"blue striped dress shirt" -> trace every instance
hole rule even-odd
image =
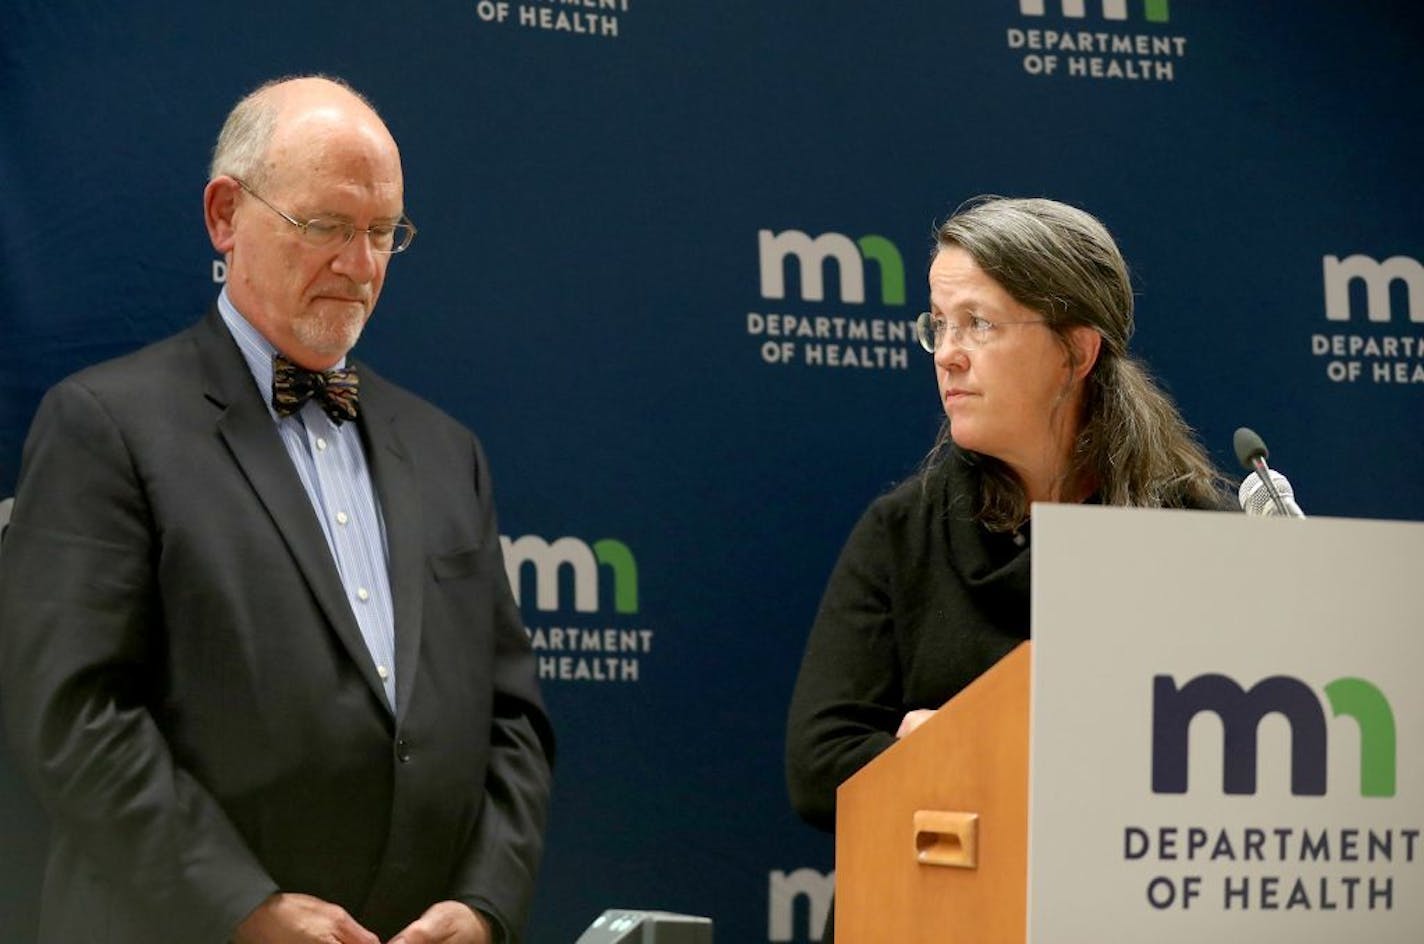
[[[279,418],[271,405],[272,359],[277,350],[234,308],[224,287],[218,298],[218,310],[244,357],[321,526],[362,635],[383,684],[389,707],[395,705],[394,627],[385,530],[358,429],[354,423],[335,424],[312,399],[290,417]]]

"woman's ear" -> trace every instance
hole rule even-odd
[[[1067,329],[1066,340],[1073,353],[1073,382],[1080,382],[1090,373],[1098,358],[1103,338],[1095,329],[1082,325],[1077,325]]]

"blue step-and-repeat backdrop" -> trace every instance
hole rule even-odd
[[[913,342],[933,224],[973,194],[1049,195],[1090,209],[1115,232],[1134,271],[1140,314],[1136,344],[1225,468],[1235,426],[1257,427],[1308,513],[1424,520],[1424,17],[1413,2],[1206,2],[1202,0],[788,0],[478,0],[209,4],[8,0],[0,17],[0,522],[8,517],[23,436],[42,391],[66,374],[178,330],[207,310],[223,274],[202,229],[200,198],[211,141],[233,101],[267,77],[313,70],[342,75],[376,102],[403,148],[408,208],[421,236],[398,260],[357,356],[461,418],[482,436],[494,466],[503,534],[561,743],[555,800],[531,940],[568,943],[606,906],[649,907],[709,915],[728,944],[812,940],[831,889],[832,841],[802,826],[787,807],[782,777],[783,719],[806,631],[833,560],[862,507],[917,465],[941,420],[930,361]],[[43,816],[6,757],[0,754],[0,941],[32,939],[44,843]]]

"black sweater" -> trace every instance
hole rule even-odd
[[[981,482],[975,458],[954,448],[927,476],[914,476],[874,502],[854,528],[833,571],[810,634],[790,707],[787,738],[787,779],[793,806],[806,821],[826,831],[834,831],[836,788],[895,741],[896,730],[907,711],[938,708],[1029,636],[1030,556],[1027,524],[1015,535],[989,532],[972,517]]]
[[[990,533],[972,518],[978,490],[977,470],[957,449],[927,477],[913,477],[873,503],[854,528],[833,571],[808,641],[790,708],[787,741],[787,778],[793,805],[802,817],[820,829],[834,830],[836,787],[894,742],[901,719],[908,710],[938,708],[1029,636],[1030,557],[1026,539],[1021,547],[1012,535]]]

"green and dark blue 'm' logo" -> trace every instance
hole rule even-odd
[[[1157,794],[1180,794],[1188,791],[1188,728],[1193,718],[1204,710],[1219,716],[1224,734],[1223,790],[1227,794],[1255,794],[1257,783],[1257,726],[1267,714],[1278,713],[1288,721],[1291,732],[1291,793],[1315,797],[1326,794],[1327,758],[1327,719],[1318,693],[1301,680],[1284,675],[1267,677],[1248,690],[1226,675],[1206,673],[1178,686],[1170,675],[1154,676],[1153,714],[1152,789]],[[1377,686],[1363,679],[1348,677],[1335,680],[1324,686],[1325,697],[1334,716],[1349,716],[1358,723],[1360,748],[1359,791],[1365,797],[1392,797],[1396,791],[1396,729],[1391,705]]]

